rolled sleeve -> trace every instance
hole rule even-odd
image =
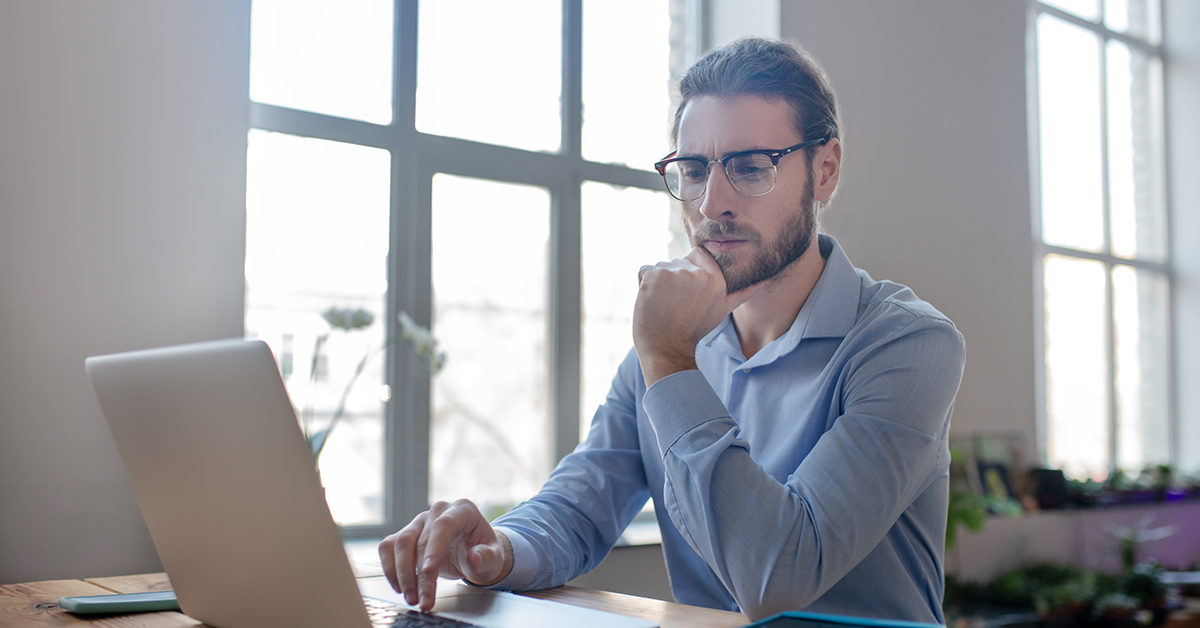
[[[529,588],[535,578],[538,566],[537,554],[531,542],[520,533],[510,527],[496,526],[496,530],[502,532],[510,541],[513,552],[513,565],[508,575],[500,581],[485,588],[510,591],[517,591]]]

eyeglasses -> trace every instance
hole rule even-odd
[[[675,199],[685,202],[697,200],[705,194],[712,164],[720,163],[733,187],[741,193],[751,196],[762,196],[772,191],[775,185],[778,161],[784,156],[802,149],[827,142],[829,138],[821,137],[778,150],[763,149],[734,152],[717,159],[707,159],[699,157],[674,157],[675,151],[655,164],[655,168],[663,178],[668,190]]]

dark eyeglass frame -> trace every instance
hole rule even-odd
[[[731,184],[739,193],[751,196],[762,196],[771,192],[775,186],[774,180],[770,189],[759,194],[750,194],[741,190],[734,182],[727,169],[727,164],[735,158],[752,154],[762,154],[770,158],[772,162],[772,169],[776,169],[782,157],[805,148],[826,143],[831,138],[825,137],[820,137],[809,140],[779,150],[765,149],[757,149],[733,152],[716,159],[707,159],[699,157],[674,157],[678,151],[673,151],[654,165],[655,170],[663,177],[664,185],[672,196],[682,202],[691,202],[703,197],[707,190],[708,179],[711,175],[711,166],[716,163],[720,163],[722,168]],[[666,179],[666,169],[671,163],[689,161],[703,165],[706,172],[705,185],[700,194],[690,199],[683,199],[670,189]]]

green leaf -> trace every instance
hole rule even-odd
[[[986,513],[981,509],[963,510],[961,517],[964,524],[970,530],[978,532],[983,528],[986,521]]]

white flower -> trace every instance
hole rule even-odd
[[[322,313],[322,317],[334,328],[350,331],[367,327],[371,325],[375,316],[368,311],[363,309],[358,309],[329,307],[326,311]]]
[[[444,367],[446,359],[445,353],[437,351],[437,341],[429,329],[416,323],[407,312],[401,311],[398,316],[402,339],[409,342],[431,376],[435,376]]]

